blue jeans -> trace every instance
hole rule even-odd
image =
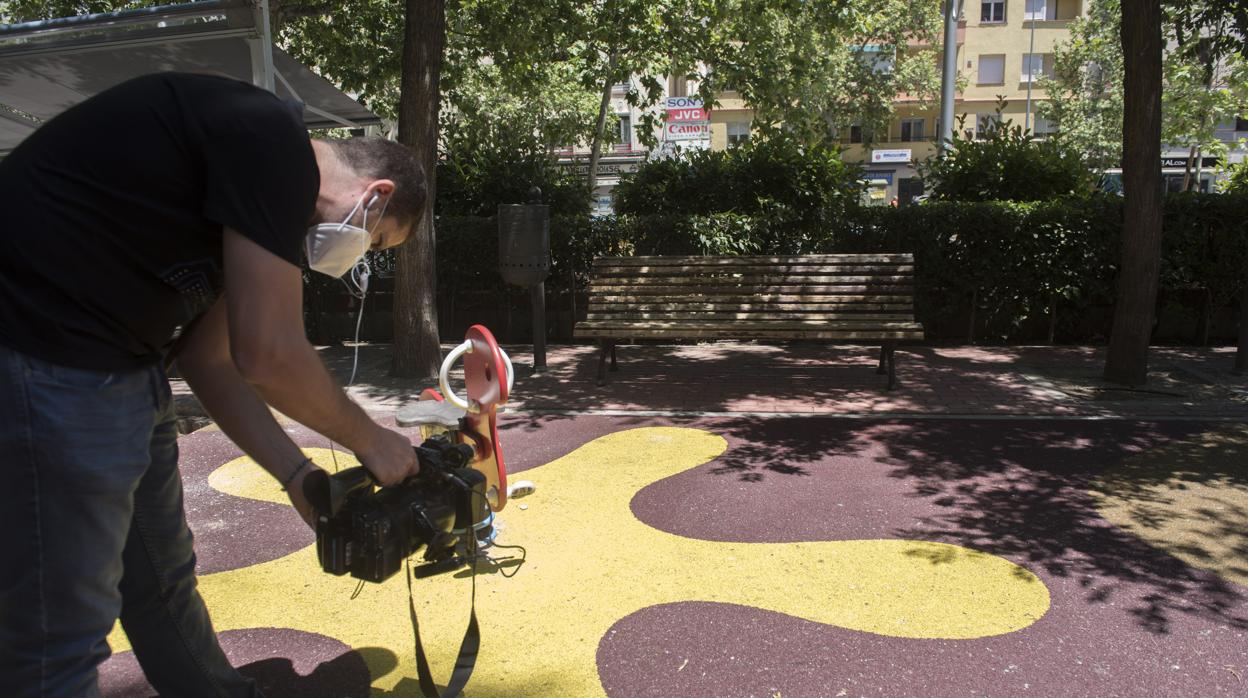
[[[0,574],[0,696],[98,696],[97,665],[111,654],[105,638],[119,617],[149,682],[165,696],[255,696],[254,686],[230,665],[218,644],[205,606],[197,591],[192,536],[185,519],[179,472],[176,423],[168,382],[161,367],[111,373],[56,366],[0,346]]]

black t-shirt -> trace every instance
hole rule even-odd
[[[206,310],[222,292],[223,226],[231,227],[291,264],[300,264],[303,242],[319,189],[319,173],[299,105],[243,82],[205,75],[165,73],[135,78],[90,98],[47,122],[0,162],[0,344],[60,365],[105,370],[137,368],[159,362],[175,330]]]

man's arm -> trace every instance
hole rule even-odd
[[[303,463],[304,455],[273,417],[267,406],[238,372],[230,355],[226,303],[220,299],[193,327],[184,339],[177,359],[179,371],[205,408],[226,435],[279,481],[286,482]],[[312,508],[302,494],[302,481],[315,467],[304,466],[287,486],[291,502],[307,523],[312,524]]]
[[[417,472],[418,464],[408,437],[375,424],[336,384],[304,334],[302,306],[302,280],[299,268],[280,258],[228,227],[224,232],[225,292],[225,327],[229,354],[238,374],[270,406],[351,450],[383,485],[394,484]]]

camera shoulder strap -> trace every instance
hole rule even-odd
[[[450,678],[444,691],[439,693],[431,672],[422,644],[412,590],[412,575],[410,569],[406,573],[409,595],[409,611],[414,636],[415,652],[419,685],[425,698],[453,698],[459,696],[472,674],[480,647],[480,638],[478,622],[475,613],[475,568],[472,583],[472,599],[470,609],[470,619]]]

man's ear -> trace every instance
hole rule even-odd
[[[393,180],[387,179],[379,179],[370,183],[368,187],[374,197],[388,197],[393,194],[396,186]],[[374,199],[370,197],[370,206]]]

